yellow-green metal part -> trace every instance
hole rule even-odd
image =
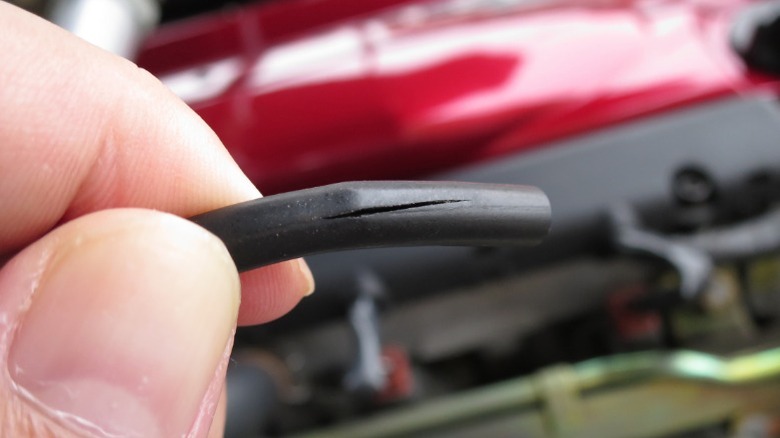
[[[691,351],[634,353],[590,360],[574,365],[562,365],[548,368],[533,376],[516,379],[447,397],[413,405],[347,425],[316,431],[305,437],[465,437],[469,436],[574,437],[653,437],[737,419],[748,414],[780,412],[780,347],[767,350],[726,358]]]

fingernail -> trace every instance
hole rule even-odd
[[[207,389],[223,356],[235,322],[239,296],[238,276],[224,248],[211,235],[183,220],[159,213],[126,210],[114,217],[110,214],[80,219],[58,238],[60,245],[33,295],[32,302],[16,332],[9,356],[9,371],[20,392],[46,412],[78,427],[108,435],[149,437],[186,435],[192,428]]]
[[[304,296],[308,296],[312,294],[315,290],[315,281],[312,273],[308,265],[303,258],[297,259],[299,269],[306,282],[306,287],[304,290]]]

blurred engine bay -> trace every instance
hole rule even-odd
[[[95,34],[105,48],[137,60],[187,101],[214,129],[261,190],[275,192],[347,179],[424,179],[536,185],[545,191],[553,204],[553,229],[548,239],[536,249],[432,248],[365,250],[308,257],[318,289],[287,317],[266,325],[239,329],[228,375],[228,437],[277,436],[338,437],[460,436],[587,437],[780,437],[780,29],[780,2],[739,0],[436,0],[287,0],[265,1],[72,1],[16,1],[85,37]],[[486,36],[490,28],[531,48],[514,58]],[[115,6],[110,29],[95,32],[90,13],[105,19],[109,3]],[[424,45],[438,38],[448,42],[449,58],[434,66],[438,52]],[[587,39],[592,51],[576,59],[573,43]],[[417,56],[426,59],[406,73],[397,66]],[[508,31],[526,23],[537,33],[517,34]],[[559,44],[562,56],[544,57]],[[238,35],[233,51],[228,35]],[[514,91],[502,87],[515,78]],[[281,128],[264,126],[283,119]]]

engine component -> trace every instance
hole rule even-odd
[[[344,380],[344,384],[347,390],[361,394],[372,394],[376,393],[385,387],[387,382],[387,372],[383,363],[381,337],[377,302],[382,293],[381,283],[377,277],[369,272],[365,271],[357,275],[361,290],[349,310],[348,320],[357,346],[357,354],[351,370],[347,374]]]
[[[346,437],[393,437],[424,436],[428,437],[513,436],[592,437],[623,437],[628,429],[632,436],[658,436],[681,430],[689,430],[722,422],[740,412],[776,412],[780,405],[777,399],[777,378],[780,374],[780,349],[776,348],[730,358],[725,358],[691,351],[634,353],[590,360],[571,366],[561,365],[545,369],[533,376],[516,379],[384,414],[360,422],[302,435],[309,438]]]
[[[159,5],[157,0],[53,0],[51,4],[47,16],[51,21],[91,43],[111,52],[130,59],[134,59],[143,39],[152,31],[159,19]]]
[[[748,66],[765,73],[780,75],[780,1],[754,4],[739,16],[732,31],[732,43],[737,51],[741,55]]]
[[[613,227],[613,239],[618,251],[648,255],[664,261],[676,269],[680,277],[680,294],[687,299],[692,299],[699,295],[706,287],[713,269],[713,263],[711,258],[707,253],[689,245],[684,245],[664,236],[641,229],[633,211],[628,207],[616,207],[611,210],[611,215]]]

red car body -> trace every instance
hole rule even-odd
[[[467,0],[402,1],[396,0],[294,0],[241,8],[164,26],[146,42],[138,61],[186,100],[214,129],[250,178],[267,194],[344,180],[419,177],[468,163],[542,147],[546,142],[679,107],[739,94],[777,93],[779,81],[748,70],[730,46],[730,28],[737,14],[755,1],[745,0]]]

